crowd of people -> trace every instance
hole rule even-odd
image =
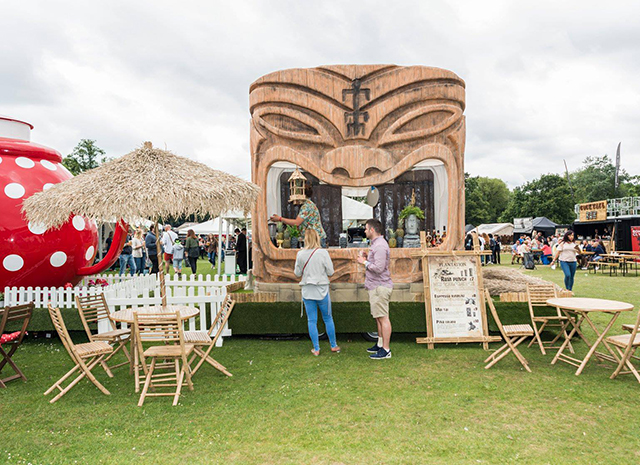
[[[169,273],[172,267],[176,275],[182,277],[183,265],[188,267],[194,275],[197,271],[198,259],[206,257],[214,269],[217,265],[218,251],[218,236],[213,234],[198,237],[193,229],[188,229],[186,239],[182,240],[168,223],[164,228],[160,239],[161,253],[164,259],[164,272]],[[149,229],[141,227],[129,231],[118,261],[120,275],[126,274],[127,267],[131,276],[138,274],[158,273],[160,269],[157,252],[157,237],[155,233],[155,226],[151,225]],[[246,274],[251,262],[251,247],[248,243],[246,227],[241,229],[236,228],[235,235],[229,238],[229,248],[236,250],[236,270],[242,274]],[[105,241],[106,251],[110,248],[114,233],[110,233]],[[220,259],[224,262],[225,255],[223,246]]]
[[[474,236],[476,237],[481,251],[487,250],[491,252],[491,255],[481,255],[481,261],[482,265],[495,264],[501,264],[501,259],[500,254],[502,246],[500,237],[496,235],[484,233],[478,234],[474,231],[467,234],[465,241],[465,250],[474,250]]]

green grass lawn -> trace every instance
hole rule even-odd
[[[166,398],[149,399],[143,408],[136,407],[138,397],[133,391],[133,380],[124,367],[117,370],[111,380],[100,368],[94,371],[112,394],[106,397],[86,380],[52,406],[42,393],[72,365],[59,341],[30,340],[14,358],[25,371],[29,382],[13,382],[0,391],[0,463],[66,464],[73,463],[160,463],[165,464],[212,463],[393,464],[397,463],[476,464],[565,464],[632,464],[640,460],[640,385],[630,376],[609,380],[613,368],[593,360],[578,378],[573,367],[565,364],[549,365],[553,355],[542,356],[534,347],[521,349],[534,372],[528,374],[511,355],[489,370],[482,368],[487,354],[478,344],[442,345],[431,351],[407,334],[392,340],[393,359],[382,361],[369,361],[365,350],[368,344],[359,337],[340,336],[341,354],[329,354],[327,341],[323,341],[320,358],[311,357],[309,341],[230,338],[213,355],[235,375],[228,379],[207,365],[194,377],[195,391],[185,391],[177,408]],[[613,277],[577,272],[575,291],[578,296],[611,298],[640,304],[640,278]],[[541,267],[528,273],[562,284],[562,271]],[[618,322],[631,322],[635,315],[623,315]],[[579,355],[586,353],[584,344],[575,344]]]

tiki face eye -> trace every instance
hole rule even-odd
[[[441,132],[449,128],[461,118],[462,114],[462,110],[458,107],[446,104],[437,104],[435,105],[423,106],[405,114],[392,124],[384,133],[380,141],[380,145],[382,145],[428,137]]]
[[[281,137],[309,142],[334,145],[333,141],[326,129],[318,121],[307,114],[293,108],[275,107],[257,109],[254,113],[253,117],[261,127],[272,133]]]

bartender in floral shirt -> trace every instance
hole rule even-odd
[[[305,189],[305,195],[307,199],[301,207],[297,218],[293,219],[286,218],[275,214],[271,216],[270,220],[274,222],[281,222],[287,225],[295,226],[299,226],[301,230],[301,235],[304,236],[304,232],[309,228],[317,231],[321,240],[322,247],[326,247],[326,239],[327,237],[321,222],[321,218],[317,207],[314,202],[310,200],[312,193],[312,185],[307,185]]]

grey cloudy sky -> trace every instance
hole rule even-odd
[[[618,142],[622,141],[623,168],[633,174],[640,174],[640,1],[488,2],[466,1],[266,1],[57,1],[3,0],[0,4],[0,26],[4,34],[0,46],[0,113],[33,123],[32,140],[68,154],[81,138],[92,138],[112,156],[124,155],[145,140],[245,178],[250,179],[248,88],[260,76],[279,69],[334,64],[386,63],[436,66],[454,71],[467,82],[467,127],[466,170],[473,175],[500,177],[513,187],[547,172],[562,172],[564,159],[575,170],[586,156],[613,155]]]

